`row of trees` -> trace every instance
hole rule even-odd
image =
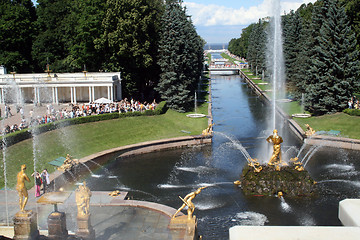
[[[300,99],[303,95],[306,108],[315,114],[322,114],[340,111],[347,107],[347,102],[360,87],[360,66],[359,57],[360,41],[359,20],[359,4],[354,0],[319,0],[313,4],[303,5],[298,9],[283,16],[282,20],[283,26],[283,42],[286,70],[287,90],[294,94],[295,98]],[[257,23],[252,24],[244,30],[241,36],[244,40],[232,39],[229,45],[229,50],[236,54],[240,53],[245,55],[253,72],[263,73],[266,78],[266,48],[268,25],[267,21],[261,20]],[[247,45],[241,43],[245,41]]]
[[[159,95],[169,103],[171,107],[183,112],[190,108],[198,81],[201,75],[201,69],[203,58],[203,41],[197,33],[190,19],[182,5],[182,0],[106,0],[38,0],[35,7],[31,0],[5,0],[0,2],[0,64],[6,66],[10,71],[23,72],[43,72],[47,63],[51,65],[52,72],[72,72],[81,71],[85,69],[89,71],[118,71],[122,73],[124,96],[146,100]]]

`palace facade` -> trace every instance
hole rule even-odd
[[[0,103],[35,103],[33,104],[50,103],[56,104],[63,103],[71,103],[75,104],[81,102],[92,102],[100,98],[106,98],[112,101],[118,101],[122,99],[121,78],[120,72],[92,72],[72,73],[39,73],[27,74],[7,73],[5,68],[0,65]]]

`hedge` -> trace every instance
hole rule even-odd
[[[343,112],[352,116],[360,116],[360,110],[358,109],[346,109],[344,110],[343,111]]]
[[[94,115],[83,117],[71,118],[45,124],[40,125],[32,128],[25,129],[8,134],[3,139],[2,145],[10,146],[24,140],[28,139],[32,137],[32,133],[39,134],[72,125],[82,124],[92,122],[103,121],[108,120],[128,117],[143,116],[147,116],[158,115],[166,113],[167,109],[166,101],[161,101],[158,105],[154,110],[147,110],[143,112],[111,113],[107,113],[98,115]]]

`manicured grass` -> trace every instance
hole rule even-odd
[[[349,138],[360,139],[360,116],[351,116],[347,114],[343,113],[338,113],[334,114],[330,114],[322,116],[317,117],[303,118],[293,118],[305,131],[306,129],[305,124],[309,124],[314,130],[319,131],[326,131],[335,130],[340,131],[340,136]],[[280,107],[290,116],[296,113],[302,113],[303,111],[301,104],[297,101],[291,101],[293,102],[280,103]],[[246,74],[256,85],[264,81],[255,78],[259,76],[251,75],[247,75],[252,73],[249,69],[245,69],[241,71]],[[272,85],[268,84],[269,85],[257,85],[260,89],[265,90],[270,89]],[[271,92],[266,93],[271,99]],[[305,113],[309,113],[307,110]]]
[[[70,126],[57,130],[44,133],[36,137],[36,149],[38,149],[36,165],[36,169],[40,171],[46,167],[50,173],[54,171],[55,167],[47,163],[61,156],[64,157],[69,154],[76,158],[81,158],[100,151],[117,147],[146,141],[177,137],[189,135],[199,135],[207,126],[207,118],[195,119],[186,117],[186,113],[179,113],[169,109],[166,114],[154,116],[146,116],[132,117]],[[33,150],[33,140],[29,139],[18,143],[6,149],[6,155],[8,188],[14,188],[16,181],[16,175],[19,171],[22,164],[26,164],[28,177],[34,171]],[[201,104],[197,110],[197,113],[208,114],[207,109],[208,104]],[[0,184],[0,188],[4,187],[3,163],[1,167]],[[28,186],[33,185],[33,180]]]
[[[290,102],[282,103],[279,104],[282,109],[290,116],[293,114],[300,113],[305,113],[309,114],[309,112],[308,111],[304,111],[301,105],[298,101],[294,101]]]
[[[238,61],[239,63],[239,60],[236,59],[231,57],[225,53],[221,53],[221,56],[226,59],[227,59],[234,64],[235,64],[235,61]],[[243,63],[243,61],[240,61],[241,62]]]
[[[340,131],[340,136],[345,137],[356,139],[360,139],[360,116],[351,116],[347,114],[343,113],[336,113],[334,114],[330,114],[317,117],[306,118],[304,119],[298,118],[294,118],[299,125],[305,130],[306,129],[305,124],[309,124],[314,130],[319,131],[326,131],[335,130]]]

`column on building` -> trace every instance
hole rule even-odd
[[[95,86],[93,86],[91,87],[92,91],[92,98],[94,102],[95,100]]]
[[[107,99],[111,100],[110,93],[110,86],[108,86],[107,89]]]
[[[58,93],[58,87],[55,87],[55,103],[58,104],[59,104]]]
[[[93,101],[92,96],[92,89],[91,91],[92,87],[90,85],[89,88],[89,103],[91,103]]]
[[[70,87],[71,94],[70,92],[71,96],[71,103],[74,103],[73,91],[73,87]]]
[[[74,94],[74,104],[77,104],[76,92],[76,88],[74,85],[73,89],[74,88],[73,92]]]
[[[0,102],[1,104],[4,103],[4,90],[5,89],[1,88],[1,93],[0,94],[1,94],[0,98]]]
[[[55,104],[56,103],[55,94],[55,87],[52,87],[52,103]]]
[[[39,104],[41,102],[40,99],[40,91],[39,87],[36,87],[35,85],[34,90],[34,102],[35,104]]]

